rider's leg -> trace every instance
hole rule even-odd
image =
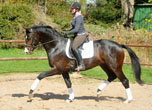
[[[78,49],[74,49],[73,51],[74,55],[78,62],[78,67],[75,69],[79,71],[81,70],[85,70],[85,67],[83,63],[82,57]]]
[[[78,67],[76,69],[77,71],[84,70],[85,70],[85,67],[83,63],[82,57],[78,49],[78,47],[79,47],[83,44],[85,39],[86,39],[86,35],[82,35],[80,36],[76,36],[73,42],[72,46],[72,50],[76,59],[78,63]]]

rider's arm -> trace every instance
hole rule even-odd
[[[66,34],[74,34],[79,32],[80,26],[82,22],[83,18],[81,16],[77,16],[79,17],[75,18],[76,22],[75,27],[72,29],[66,32]]]

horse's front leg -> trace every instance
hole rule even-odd
[[[66,85],[68,89],[69,97],[69,98],[65,101],[69,103],[73,101],[74,99],[74,95],[71,85],[72,87],[72,84],[70,80],[69,73],[63,73],[62,75],[65,81]]]
[[[29,92],[29,98],[31,99],[33,95],[32,94],[36,88],[41,79],[45,78],[46,77],[55,75],[60,74],[58,70],[56,68],[52,68],[51,70],[41,73],[36,79],[32,85]]]

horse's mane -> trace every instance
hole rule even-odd
[[[50,33],[59,37],[62,37],[61,33],[60,33],[55,29],[50,26],[45,25],[47,26],[40,25],[41,26],[37,25],[39,26],[34,26],[30,28],[34,31],[41,32],[42,32],[50,34]]]

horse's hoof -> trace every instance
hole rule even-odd
[[[131,102],[133,100],[128,100],[128,99],[123,102],[123,103],[127,104]]]
[[[67,103],[70,103],[74,100],[69,99],[66,100]]]
[[[27,100],[27,102],[32,102],[32,99],[28,99],[30,100]]]
[[[32,99],[33,98],[33,94],[29,94],[29,99]]]
[[[97,94],[97,98],[101,97],[101,93],[99,94]]]
[[[32,92],[33,94],[33,90],[30,90],[29,93],[29,98],[30,100],[33,96]]]
[[[97,91],[97,97],[98,99],[101,95],[101,90],[99,88]]]

